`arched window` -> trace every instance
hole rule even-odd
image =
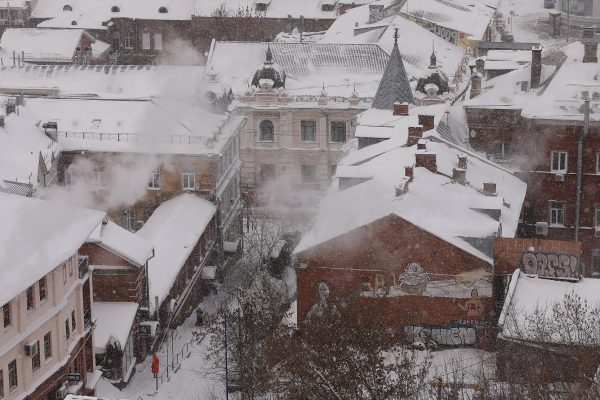
[[[260,141],[274,141],[274,126],[272,121],[268,120],[262,120],[259,126],[260,132]]]
[[[66,5],[63,7],[63,11],[72,11],[72,6],[70,5]]]
[[[165,7],[163,6],[159,8],[158,11],[160,13],[168,13],[168,9]]]
[[[74,26],[78,25],[77,24],[77,21],[73,20],[72,22],[71,20],[71,25]]]
[[[120,12],[120,8],[117,6],[112,6],[111,8],[111,12],[116,13]]]

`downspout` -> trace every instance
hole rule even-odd
[[[577,165],[577,175],[576,192],[575,229],[574,240],[576,243],[579,239],[580,219],[581,197],[582,166],[583,148],[583,142],[589,131],[589,125],[590,99],[586,98],[584,105],[584,131],[578,133],[578,142]]]
[[[149,273],[148,264],[151,259],[155,257],[155,250],[153,247],[152,252],[152,254],[147,260],[145,264],[146,284],[146,300],[148,309],[150,312],[150,301],[149,280]]]

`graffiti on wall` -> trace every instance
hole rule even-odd
[[[429,348],[439,345],[444,346],[459,346],[474,345],[478,343],[479,339],[479,330],[476,326],[463,325],[458,325],[428,326],[421,326],[411,325],[405,326],[405,332],[408,342],[415,344],[420,342]]]
[[[522,254],[521,259],[521,269],[525,274],[532,275],[536,275],[540,277],[549,278],[573,280],[579,280],[580,276],[580,266],[579,259],[576,255],[545,252],[528,251]]]

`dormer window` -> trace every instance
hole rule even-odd
[[[64,5],[63,10],[64,11],[72,11],[72,6],[70,5]]]
[[[322,11],[327,12],[329,12],[334,11],[335,7],[335,5],[329,4],[323,4],[321,8],[322,8]]]
[[[78,25],[77,24],[77,21],[73,20],[72,22],[71,20],[71,25],[74,26]]]
[[[111,12],[116,13],[120,12],[120,7],[116,6],[112,6],[111,8]]]
[[[160,13],[168,13],[168,9],[165,7],[163,6],[159,8],[158,11]]]
[[[255,3],[255,7],[254,5],[256,11],[266,11],[269,5],[269,2],[262,0],[262,1],[260,0]]]

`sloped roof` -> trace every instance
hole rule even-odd
[[[337,15],[337,10],[323,11],[321,5],[323,0],[271,0],[265,1],[268,5],[265,11],[256,11],[255,8],[257,1],[237,0],[197,0],[194,13],[197,16],[210,16],[222,7],[226,11],[226,15],[235,15],[240,12],[252,15],[259,15],[263,18],[286,18],[290,15],[295,18],[302,16],[306,18],[331,19],[335,19]]]
[[[131,302],[94,302],[93,307],[93,317],[96,321],[93,338],[94,349],[95,353],[103,354],[107,343],[112,340],[118,341],[122,347],[124,347],[131,331],[139,305]]]
[[[397,30],[395,31],[396,38],[392,52],[384,73],[381,79],[377,92],[373,101],[373,108],[380,109],[393,109],[394,103],[407,103],[414,104],[415,102],[412,91],[397,44]]]
[[[151,257],[153,250],[153,246],[150,242],[131,232],[130,232],[111,221],[105,221],[98,226],[90,236],[87,241],[91,243],[96,243],[123,258],[139,266],[144,266],[149,257]]]
[[[44,61],[49,62],[71,62],[78,46],[84,31],[80,29],[48,29],[26,28],[9,28],[5,30],[0,39],[0,54],[3,54],[4,58],[12,58],[13,51],[19,54],[24,51],[25,61],[38,62]]]

